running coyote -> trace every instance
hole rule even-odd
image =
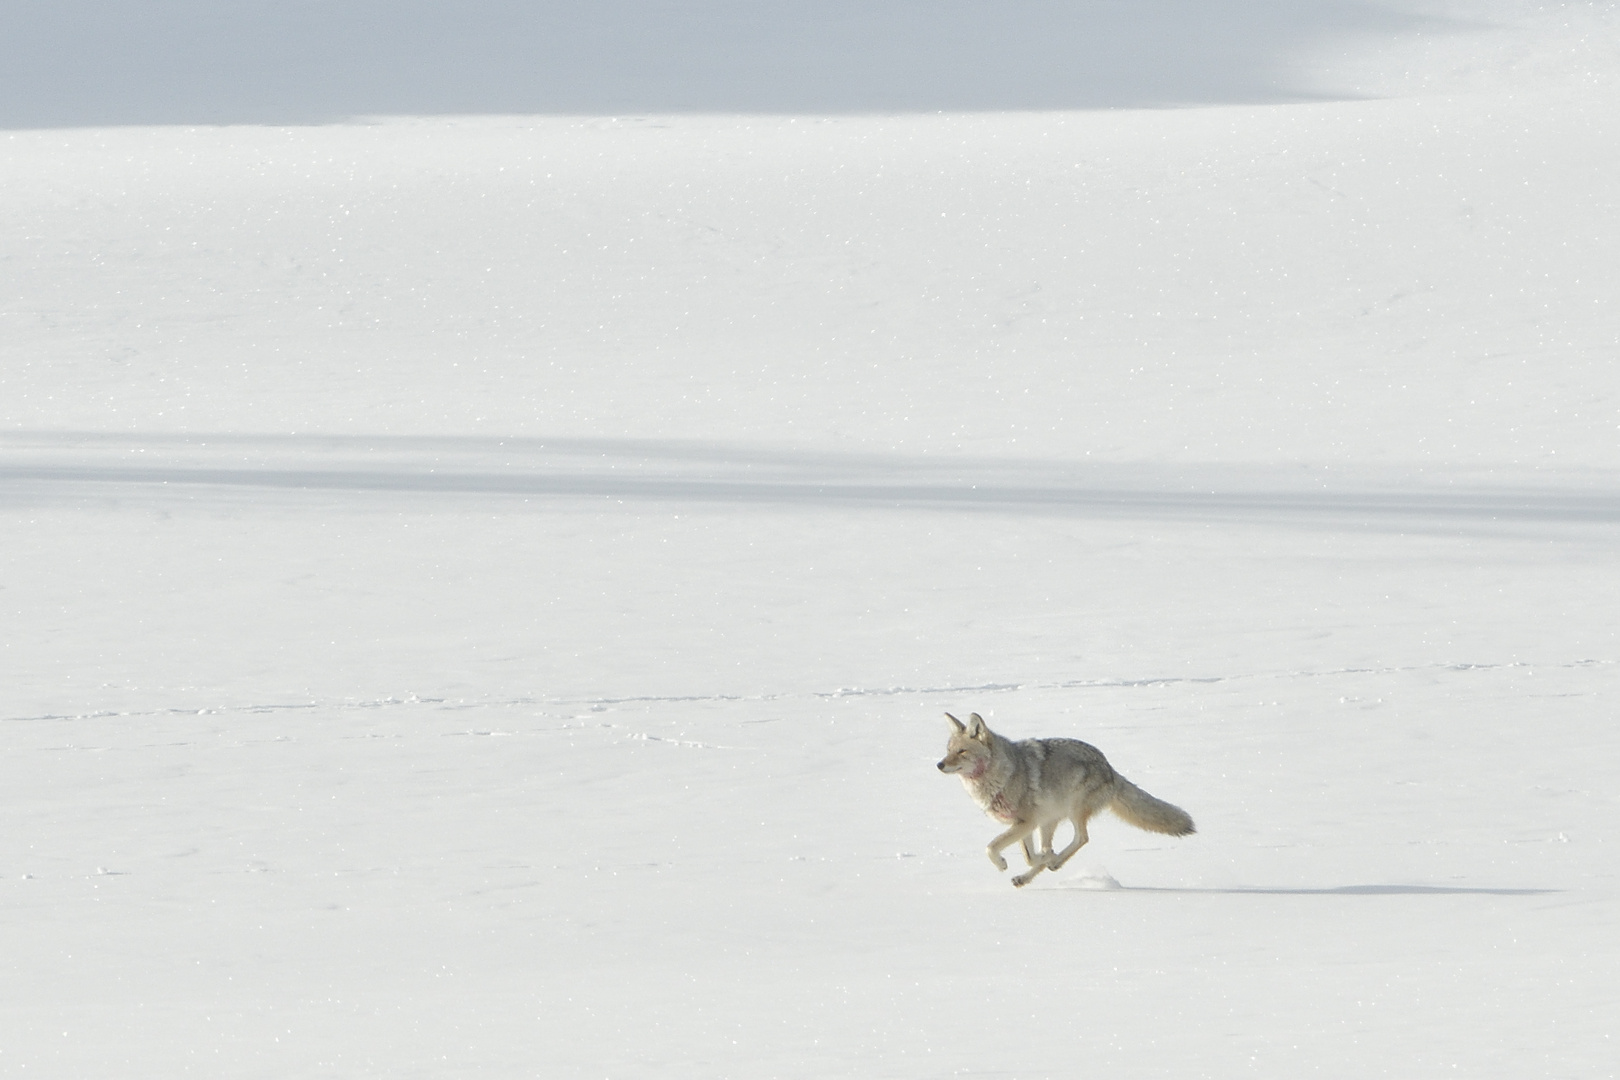
[[[1108,808],[1134,827],[1180,837],[1195,832],[1193,820],[1182,809],[1151,796],[1115,772],[1101,752],[1083,741],[1065,738],[1009,740],[992,732],[976,712],[965,725],[947,712],[952,729],[944,759],[937,766],[942,773],[958,774],[970,796],[991,817],[1009,827],[988,844],[989,859],[1001,870],[1008,869],[1001,850],[1020,842],[1030,869],[1011,879],[1020,888],[1046,869],[1059,869],[1088,841],[1087,820]],[[1076,832],[1070,845],[1054,854],[1051,842],[1058,825],[1067,819]],[[1041,850],[1035,851],[1030,837],[1039,829]]]

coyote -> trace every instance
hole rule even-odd
[[[1151,796],[1115,772],[1099,749],[1076,739],[1059,738],[1012,741],[993,733],[976,712],[965,725],[947,712],[952,729],[944,759],[936,765],[942,773],[958,774],[970,796],[993,819],[1010,826],[988,844],[989,859],[1003,872],[1008,866],[1000,851],[1020,842],[1030,870],[1011,878],[1017,888],[1025,885],[1045,869],[1059,869],[1088,841],[1087,822],[1094,814],[1109,808],[1134,827],[1181,837],[1195,832],[1193,819],[1180,808]],[[1052,841],[1058,825],[1066,819],[1073,825],[1075,837],[1063,851],[1053,854]],[[1039,829],[1041,850],[1035,851],[1030,837]]]

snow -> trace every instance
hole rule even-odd
[[[214,0],[58,0],[12,5],[0,14],[0,121],[13,128],[143,123],[326,123],[359,114],[837,113],[1057,109],[1302,100],[1322,96],[1320,58],[1370,40],[1385,45],[1489,30],[1478,11],[1433,5],[1401,9],[1355,0],[1156,0],[1022,0],[1014,16],[991,0],[822,0],[813,6],[773,0],[594,0],[589,4],[538,0],[307,0],[218,2]]]
[[[320,79],[288,98],[292,35],[166,77],[114,67],[60,95],[37,63],[0,132],[0,783],[0,907],[12,929],[0,973],[0,1071],[17,1076],[1265,1076],[1615,1076],[1620,741],[1612,722],[1620,663],[1620,279],[1618,15],[1611,4],[1294,5],[1233,4],[1229,35],[1146,45],[1190,10],[1165,4],[1042,5],[1017,29],[970,4],[849,6],[770,29],[769,5],[704,5],[662,62],[526,84],[515,46],[473,80],[467,61],[420,85],[388,71],[445,23],[430,5],[388,27],[343,85]],[[1070,866],[1015,891],[982,852],[998,828],[936,769],[949,711],[979,711],[1003,734],[1083,737],[1141,787],[1190,811],[1200,832],[1177,841],[1101,819]],[[158,15],[198,29],[165,47],[217,59],[271,14],[174,2]],[[108,51],[134,9],[65,5],[30,17],[35,37]],[[1016,60],[1066,18],[1099,20],[1120,68]],[[832,87],[805,74],[888,18],[923,35],[912,52],[879,35]],[[277,25],[342,41],[372,8],[289,4]],[[666,8],[601,21],[651,56]],[[543,17],[492,2],[458,42]],[[948,41],[982,40],[980,80],[951,80]]]

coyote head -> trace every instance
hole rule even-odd
[[[969,722],[965,725],[947,712],[946,717],[952,727],[944,758],[936,765],[940,771],[949,774],[963,774],[970,779],[978,779],[989,768],[991,756],[991,732],[979,714],[971,713]]]

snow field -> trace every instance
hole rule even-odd
[[[0,135],[0,770],[0,909],[12,931],[0,973],[0,1071],[21,1076],[1064,1076],[1613,1077],[1616,906],[1620,405],[1612,5],[1424,7],[1495,28],[1312,61],[1367,99],[1150,111],[909,115],[388,118],[312,127],[18,129]],[[1191,811],[1199,834],[1173,841],[1102,819],[1070,867],[1014,891],[982,854],[996,828],[935,768],[949,711],[980,711],[1003,734],[1083,737],[1140,786]]]
[[[3,886],[32,930],[12,966],[36,979],[10,1011],[33,1070],[330,1075],[430,1072],[820,1075],[835,1069],[932,1076],[966,1069],[1059,1075],[1078,1046],[1121,1072],[1166,1068],[1213,1076],[1287,1071],[1602,1074],[1608,1032],[1598,1002],[1613,966],[1614,741],[1607,731],[1616,667],[1604,617],[1613,525],[1580,523],[1526,537],[1431,524],[1421,531],[1281,522],[1147,521],[906,510],[742,509],[550,499],[540,509],[444,508],[441,495],[368,495],[339,508],[311,494],[178,499],[135,487],[123,506],[29,511],[57,543],[11,582],[56,583],[57,639],[95,640],[106,685],[85,696],[128,702],[128,713],[38,713],[6,723],[17,826]],[[944,741],[943,710],[977,709],[1011,735],[1067,733],[1093,740],[1129,777],[1196,814],[1200,835],[1174,842],[1104,819],[1070,869],[1016,893],[981,852],[995,828],[933,764]],[[422,686],[433,672],[458,696],[342,697],[344,691]],[[1062,571],[1027,565],[1040,552],[1065,555]],[[543,556],[572,569],[570,583],[541,571]],[[1509,604],[1525,621],[1510,627],[1490,613]]]

